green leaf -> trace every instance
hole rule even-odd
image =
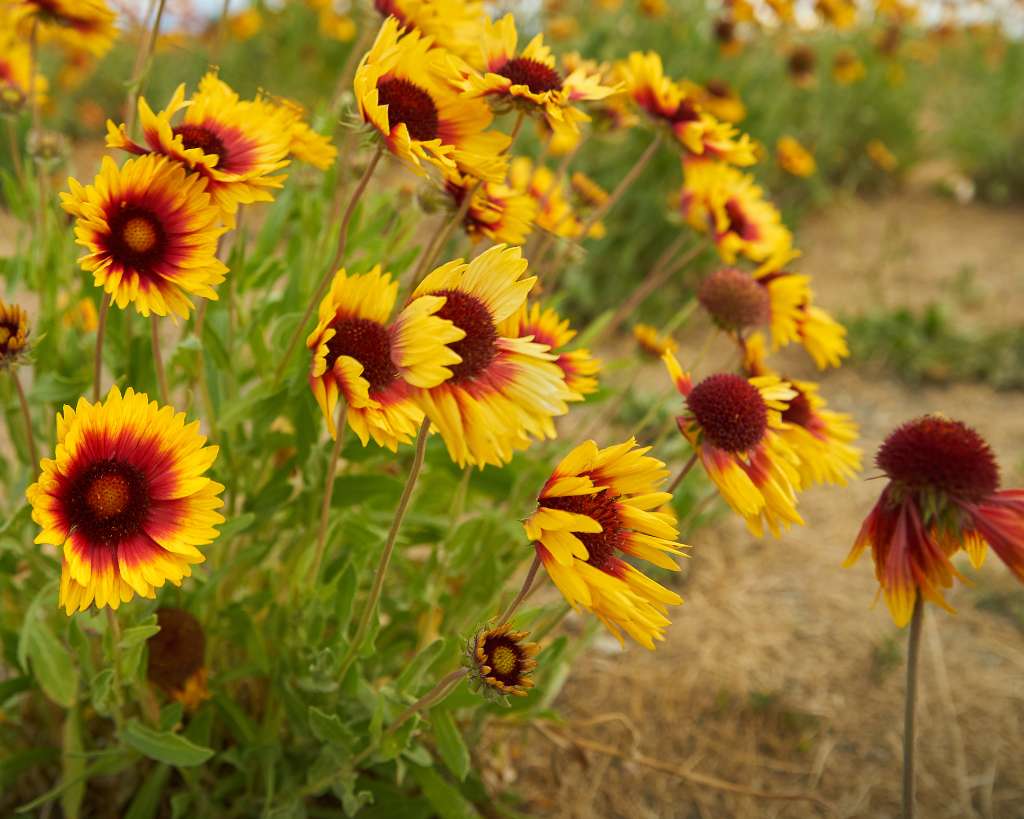
[[[167,765],[157,764],[145,777],[142,784],[136,792],[123,819],[154,819],[159,809],[161,796],[170,774],[171,769]]]
[[[431,712],[431,723],[438,750],[447,767],[460,781],[464,781],[470,769],[470,754],[457,725],[450,710],[436,710]]]
[[[65,708],[70,708],[74,703],[77,696],[79,678],[77,668],[73,665],[70,653],[51,631],[48,622],[34,610],[34,603],[25,619],[19,648],[44,692],[51,700]]]
[[[150,729],[133,719],[126,724],[121,733],[122,740],[130,747],[150,758],[177,767],[188,767],[202,764],[215,754],[212,749],[196,745],[181,735],[168,732],[161,732]]]
[[[347,749],[352,749],[356,737],[349,728],[343,724],[337,714],[329,714],[314,706],[310,706],[308,713],[308,719],[311,732],[318,740]]]
[[[410,766],[410,773],[422,789],[424,795],[442,819],[480,819],[480,815],[471,802],[456,788],[442,778],[434,768],[425,768]]]

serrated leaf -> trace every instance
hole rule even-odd
[[[136,720],[131,720],[122,728],[121,739],[131,748],[154,760],[178,767],[188,767],[202,764],[215,754],[212,749],[194,744],[183,736],[169,732],[157,731],[144,726]]]

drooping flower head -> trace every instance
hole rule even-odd
[[[975,568],[980,567],[990,546],[1013,573],[1024,582],[1024,489],[999,490],[999,469],[989,444],[974,430],[961,422],[931,414],[908,422],[891,433],[877,453],[876,464],[890,480],[862,526],[845,565],[852,565],[866,548],[871,547],[876,576],[894,621],[901,627],[909,621],[918,597],[951,610],[942,593],[961,577],[951,559],[962,548]]]
[[[756,161],[755,147],[747,134],[742,134],[731,124],[719,121],[701,107],[696,98],[686,93],[681,86],[665,75],[660,56],[655,52],[634,52],[619,66],[628,91],[635,104],[656,124],[668,127],[676,140],[691,154],[737,165],[750,165]]]
[[[123,309],[131,302],[141,315],[171,315],[187,318],[192,305],[188,293],[214,300],[218,297],[213,287],[223,281],[227,268],[216,256],[218,238],[227,230],[221,226],[221,211],[212,201],[202,176],[186,173],[185,167],[162,156],[147,155],[126,161],[120,169],[109,156],[105,158],[94,184],[85,186],[69,178],[70,193],[60,193],[62,207],[76,218],[75,233],[77,243],[90,251],[78,260],[82,269],[92,272],[95,285],[103,288],[117,306]]]
[[[678,428],[691,445],[707,473],[729,505],[742,516],[751,532],[760,538],[766,527],[777,537],[780,527],[804,523],[796,509],[796,490],[800,486],[799,459],[779,434],[784,427],[782,414],[796,394],[788,383],[773,375],[748,378],[729,373],[715,374],[694,385],[689,374],[684,372],[673,355],[667,352],[663,358],[673,382],[686,401],[686,412],[677,418]]]
[[[624,633],[651,650],[656,640],[664,640],[664,630],[670,623],[666,607],[682,603],[680,596],[647,577],[622,556],[643,559],[667,570],[680,570],[674,558],[683,554],[673,513],[663,508],[671,499],[671,494],[660,490],[669,474],[663,463],[647,454],[651,447],[638,447],[633,439],[601,450],[594,441],[587,441],[573,449],[556,468],[538,496],[538,508],[523,524],[549,576],[572,606],[592,611],[621,643]]]
[[[117,608],[137,595],[150,598],[168,580],[178,586],[191,572],[191,566],[206,559],[198,547],[211,543],[219,534],[214,527],[225,520],[220,513],[222,485],[205,476],[219,452],[199,432],[199,421],[186,424],[184,415],[129,388],[124,395],[114,386],[104,402],[91,404],[82,397],[74,409],[66,405],[57,418],[57,445],[54,459],[42,459],[39,479],[26,490],[34,521],[42,528],[35,541],[63,548],[60,603],[69,615],[92,606]]]
[[[464,332],[438,314],[445,302],[444,297],[426,296],[407,305],[392,323],[390,319],[397,298],[398,284],[378,266],[365,275],[348,276],[343,268],[336,274],[331,289],[319,306],[319,323],[306,341],[312,355],[309,382],[333,438],[337,435],[335,419],[339,397],[345,401],[348,423],[365,446],[371,436],[377,444],[395,451],[399,444],[408,443],[417,431],[424,415],[413,399],[415,387],[433,388],[449,377],[460,360],[451,345],[464,337]]]
[[[494,117],[485,101],[465,94],[460,88],[465,76],[456,61],[445,50],[433,48],[433,41],[414,30],[403,31],[397,19],[391,16],[384,23],[374,44],[361,61],[354,79],[355,96],[364,120],[381,135],[389,151],[420,174],[424,162],[445,170],[454,170],[499,183],[505,175],[507,160],[503,155],[511,141],[507,135],[487,130]]]
[[[781,376],[795,393],[781,415],[783,425],[778,434],[799,458],[800,490],[814,484],[830,484],[844,486],[861,468],[860,450],[853,445],[858,435],[858,427],[850,415],[830,410],[816,383]],[[761,333],[755,333],[743,341],[744,369],[749,378],[776,374],[765,362],[765,339]]]
[[[181,703],[189,711],[195,711],[200,704],[211,696],[207,688],[207,670],[205,662],[205,634],[198,620],[189,612],[182,608],[157,608],[156,615],[160,631],[147,640],[147,679],[164,691],[167,696]]]
[[[803,178],[811,176],[816,171],[816,163],[813,155],[796,139],[790,136],[783,136],[778,141],[776,147],[776,157],[778,164],[783,170],[792,175]]]
[[[458,210],[467,195],[472,196],[462,227],[475,243],[484,237],[492,242],[523,245],[533,229],[533,223],[538,207],[536,201],[522,190],[518,190],[505,182],[480,182],[457,171],[445,172],[445,188],[451,199],[453,209]]]
[[[29,329],[27,312],[17,304],[7,304],[0,299],[0,371],[17,365],[27,352]]]
[[[578,132],[580,121],[586,121],[590,118],[574,104],[579,102],[601,100],[615,93],[616,87],[602,85],[601,75],[582,64],[567,76],[563,77],[550,50],[543,42],[543,34],[538,34],[519,52],[518,37],[514,16],[510,13],[496,22],[486,21],[479,44],[479,56],[470,61],[481,67],[482,75],[474,73],[467,76],[464,86],[468,93],[487,97],[501,104],[517,107],[521,110],[541,113],[553,131]]]
[[[577,333],[566,319],[562,319],[552,307],[543,308],[539,302],[530,303],[524,302],[518,311],[503,323],[499,329],[500,335],[513,338],[533,337],[533,341],[549,346],[551,353],[557,356],[555,362],[563,371],[567,388],[572,394],[567,400],[581,400],[598,389],[597,374],[600,370],[601,362],[593,357],[588,349],[565,350]]]
[[[168,156],[206,179],[208,191],[230,225],[239,205],[273,201],[272,190],[282,187],[285,176],[276,173],[288,164],[295,120],[292,112],[261,99],[244,101],[213,72],[209,72],[200,81],[197,93],[186,101],[184,84],[178,86],[167,107],[158,113],[153,112],[144,98],[138,100],[139,120],[143,132],[145,145],[134,142],[127,133],[125,126],[107,122],[107,147],[126,150],[135,154],[153,153]],[[174,123],[178,112],[183,112],[178,123]]]
[[[476,56],[487,16],[482,0],[373,0],[374,7],[384,18],[395,17],[403,29],[417,31],[433,40],[436,45],[470,61]]]
[[[116,36],[115,15],[104,0],[13,0],[11,9],[14,23],[25,38],[31,27],[37,26],[42,39],[54,41],[69,48],[88,51],[97,57],[103,56],[110,48]]]
[[[547,346],[527,337],[502,336],[501,325],[519,310],[537,279],[523,276],[528,265],[519,248],[496,245],[466,264],[462,259],[446,263],[429,274],[414,291],[412,299],[424,296],[444,297],[444,306],[436,313],[464,332],[465,337],[450,346],[462,360],[451,368],[453,377],[431,389],[418,389],[416,400],[441,434],[452,460],[461,465],[502,465],[511,459],[515,451],[525,449],[533,438],[554,438],[555,432],[552,418],[568,411],[567,401],[574,397],[565,382],[565,375]]]
[[[489,698],[500,699],[508,695],[523,697],[527,696],[534,683],[530,675],[537,666],[536,656],[540,650],[539,644],[527,642],[528,632],[512,630],[511,625],[507,623],[492,629],[482,629],[472,636],[467,644],[464,665],[469,669],[470,685]]]
[[[751,176],[725,163],[691,159],[683,162],[684,180],[680,201],[682,215],[694,229],[707,233],[712,238],[722,260],[731,265],[739,255],[758,263],[792,248],[792,235],[783,223],[780,213],[773,203],[766,199],[762,189]]]

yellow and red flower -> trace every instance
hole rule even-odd
[[[21,361],[27,351],[29,331],[28,316],[25,310],[17,304],[7,304],[0,299],[0,370],[15,366]]]
[[[532,438],[553,438],[555,434],[552,417],[565,414],[573,394],[565,384],[565,376],[548,347],[527,337],[502,336],[500,329],[505,321],[520,309],[537,278],[523,276],[528,265],[519,248],[496,245],[467,263],[459,259],[445,264],[428,274],[412,295],[413,300],[427,295],[446,299],[438,315],[448,320],[465,333],[465,337],[451,345],[462,361],[452,367],[452,377],[434,388],[417,390],[417,400],[444,440],[452,460],[461,465],[502,465],[511,459],[515,451],[527,448]]]
[[[510,13],[499,20],[486,22],[479,42],[479,57],[470,61],[482,68],[483,74],[469,73],[463,86],[470,94],[489,97],[516,106],[528,112],[539,111],[553,131],[578,132],[579,122],[589,120],[588,116],[573,104],[581,102],[601,100],[615,93],[617,88],[603,85],[600,73],[590,70],[589,65],[580,65],[567,76],[563,77],[550,50],[543,42],[543,34],[538,34],[518,53],[518,37],[514,16]]]
[[[417,31],[433,40],[436,45],[468,60],[472,60],[477,54],[485,23],[488,18],[482,0],[373,0],[374,7],[384,17],[396,17],[403,29]]]
[[[667,126],[677,141],[691,154],[743,166],[753,164],[757,159],[754,143],[731,124],[719,121],[709,113],[703,110],[697,100],[685,92],[683,88],[665,75],[660,56],[654,52],[633,52],[620,67],[628,92],[633,100],[655,123]]]
[[[717,373],[695,385],[670,352],[662,357],[673,381],[686,402],[687,412],[677,418],[678,427],[728,504],[743,517],[752,534],[761,537],[766,526],[777,537],[781,526],[804,523],[796,509],[796,492],[800,484],[799,459],[780,434],[786,427],[781,417],[797,394],[788,384],[772,374],[747,379],[730,373]]]
[[[594,393],[598,388],[597,374],[600,370],[601,362],[593,357],[588,349],[565,350],[577,333],[570,325],[568,319],[562,319],[553,308],[542,308],[540,303],[524,302],[518,311],[507,319],[499,329],[500,335],[515,338],[524,338],[532,336],[534,341],[548,346],[552,354],[556,355],[555,363],[562,369],[567,387],[573,395],[567,400],[583,400],[585,396]]]
[[[214,300],[218,297],[213,287],[223,281],[227,268],[216,256],[218,238],[227,230],[221,226],[221,212],[207,192],[205,178],[195,174],[187,174],[183,166],[159,155],[146,155],[128,161],[119,169],[110,157],[104,157],[101,170],[93,185],[84,186],[69,178],[70,193],[60,193],[62,207],[76,218],[75,241],[90,251],[78,260],[82,269],[92,272],[95,285],[103,288],[117,306],[123,309],[131,302],[140,314],[172,315],[187,318],[192,305],[187,293]]]
[[[146,145],[141,145],[131,140],[124,125],[116,126],[109,120],[107,124],[107,147],[123,149],[135,154],[155,153],[167,156],[206,179],[208,192],[231,226],[239,205],[273,201],[272,190],[282,187],[285,175],[273,175],[287,165],[293,137],[294,116],[286,110],[262,100],[243,101],[214,71],[203,76],[195,96],[186,101],[184,84],[178,86],[166,108],[157,114],[153,112],[143,97],[138,102],[139,118]],[[171,122],[179,111],[184,111],[179,124]]]
[[[942,593],[961,577],[951,558],[963,549],[976,569],[982,565],[989,546],[1018,578],[1024,582],[1024,489],[999,490],[999,470],[989,445],[976,431],[962,423],[936,414],[912,420],[892,432],[878,451],[876,464],[890,480],[863,524],[845,565],[852,565],[866,548],[871,549],[877,579],[894,621],[901,627],[909,621],[919,597],[951,610]]]
[[[538,507],[523,525],[551,579],[573,607],[591,610],[621,643],[624,633],[651,650],[656,640],[664,640],[664,631],[670,623],[667,606],[682,604],[681,596],[653,581],[619,555],[642,559],[666,570],[679,571],[675,557],[684,555],[674,515],[666,506],[673,496],[661,489],[669,474],[663,463],[647,454],[651,447],[638,447],[633,439],[601,450],[592,439],[580,444],[561,461],[538,495]]]
[[[456,60],[444,50],[433,48],[433,41],[416,30],[403,30],[397,18],[389,17],[382,27],[374,44],[361,61],[354,79],[355,96],[364,120],[381,135],[389,151],[421,174],[424,161],[446,171],[457,170],[484,180],[501,182],[508,164],[504,152],[511,142],[510,137],[499,132],[486,130],[494,119],[487,103],[460,90],[466,75]]]
[[[496,243],[522,245],[533,229],[533,222],[537,212],[537,203],[532,197],[504,182],[480,182],[457,171],[450,171],[445,174],[445,187],[456,210],[462,205],[465,196],[472,192],[472,197],[462,226],[474,242],[486,238]]]
[[[129,388],[124,395],[114,386],[104,402],[91,404],[82,397],[74,409],[66,405],[57,418],[57,445],[54,459],[42,459],[40,477],[26,491],[34,520],[42,529],[34,541],[63,548],[60,603],[69,615],[92,606],[117,608],[137,595],[150,598],[168,580],[178,586],[191,572],[191,566],[206,559],[198,547],[211,543],[219,535],[214,527],[222,522],[220,493],[225,488],[204,475],[217,457],[217,446],[204,446],[206,439],[198,432],[199,421],[186,425],[185,416]]]
[[[38,32],[43,40],[51,40],[69,48],[88,51],[97,57],[103,56],[111,47],[117,34],[115,26],[116,16],[104,0],[13,0],[11,5],[12,25],[18,28],[23,37],[34,27],[38,27]]]
[[[678,348],[677,342],[670,336],[661,334],[656,327],[638,322],[633,328],[633,335],[642,352],[648,356],[659,359],[667,353],[675,352]]]
[[[720,120],[734,124],[741,122],[746,116],[746,108],[739,94],[725,81],[718,79],[710,79],[703,86],[686,80],[680,81],[679,85],[685,95],[693,98],[703,110]]]
[[[469,670],[470,686],[490,697],[500,698],[509,695],[523,697],[527,696],[534,683],[530,675],[537,666],[536,656],[540,650],[539,644],[526,642],[529,632],[513,630],[510,624],[506,623],[493,629],[481,629],[468,641],[464,663]]]
[[[799,458],[800,488],[804,489],[813,484],[846,485],[847,479],[859,472],[861,467],[860,450],[853,445],[858,435],[858,428],[851,416],[828,409],[817,384],[807,381],[783,377],[796,394],[781,415],[785,427],[778,433]],[[761,333],[755,333],[743,341],[744,369],[747,375],[753,377],[776,375],[765,363],[765,339]]]
[[[47,88],[47,80],[43,75],[37,72],[32,76],[30,48],[22,39],[15,37],[13,30],[0,35],[0,114],[16,114],[32,102],[33,97],[38,104],[44,101]],[[0,11],[0,25],[8,23]]]
[[[330,137],[319,133],[312,129],[305,119],[305,111],[299,103],[285,98],[274,98],[266,101],[280,111],[289,131],[288,153],[291,157],[307,163],[321,170],[326,170],[332,166],[337,156],[337,149],[332,142]]]
[[[707,233],[713,240],[723,261],[732,264],[740,254],[755,262],[762,262],[770,258],[787,253],[792,248],[792,235],[782,221],[781,215],[773,203],[765,198],[764,192],[752,176],[724,163],[690,158],[683,162],[684,180],[680,201],[683,216],[694,229]]]
[[[445,303],[445,297],[427,296],[409,303],[390,324],[399,286],[377,266],[366,275],[348,276],[343,268],[336,274],[330,291],[319,305],[318,324],[306,341],[312,355],[309,382],[333,438],[337,435],[335,418],[339,397],[345,401],[348,423],[365,447],[370,437],[379,445],[395,451],[399,444],[409,443],[422,422],[423,413],[413,398],[416,387],[433,388],[451,376],[460,359],[452,348],[466,333],[438,314]]]
[[[508,182],[513,189],[529,196],[536,204],[536,213],[533,220],[536,227],[563,238],[577,238],[582,234],[583,223],[574,210],[568,198],[568,191],[563,180],[544,165],[534,166],[531,159],[527,157],[516,157],[510,164]],[[604,227],[595,223],[588,234],[596,237]]]

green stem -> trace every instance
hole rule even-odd
[[[96,343],[94,357],[94,368],[93,401],[97,403],[100,399],[102,367],[102,353],[107,319],[111,302],[111,295],[105,292],[101,302],[98,319]]]
[[[159,335],[158,317],[155,314],[151,316],[151,345],[161,402],[165,406],[170,404],[168,384],[160,346]]]
[[[39,462],[38,455],[35,443],[31,415],[30,411],[22,385],[17,375],[16,370],[12,367],[10,372],[18,397],[25,428],[26,444],[29,456],[32,471],[39,469]]]
[[[915,751],[915,722],[918,662],[924,611],[924,601],[919,592],[916,597],[912,617],[908,645],[903,744],[902,803],[902,819],[913,819],[915,810],[915,782],[914,773]]]
[[[697,453],[695,451],[691,456],[678,475],[673,480],[666,491],[671,494],[676,490],[683,480],[696,464],[698,457]]]
[[[526,598],[531,590],[540,566],[540,559],[539,555],[535,554],[533,561],[525,578],[522,586],[519,592],[499,618],[498,623],[499,627],[509,621],[515,613],[519,606]]]
[[[379,601],[396,540],[410,503],[411,497],[423,464],[430,423],[429,418],[424,418],[417,437],[414,458],[387,537],[377,568],[369,597],[364,607],[355,633],[340,667],[338,678],[344,678],[359,652],[371,623],[376,614]]]
[[[123,683],[121,671],[121,632],[120,625],[114,610],[108,606],[106,611],[111,641],[111,657],[114,682],[114,705],[113,716],[119,733],[123,726]]]
[[[278,384],[311,316],[323,297],[345,253],[349,228],[356,206],[365,190],[383,154],[384,148],[382,144],[375,151],[348,203],[339,231],[338,242],[334,256],[324,273],[286,347],[285,352],[273,376],[273,385]]]
[[[347,429],[346,412],[347,405],[345,400],[341,399],[338,405],[335,435],[325,480],[315,555],[310,569],[309,582],[310,587],[315,587],[318,579],[326,545],[326,540],[334,482],[340,453],[343,447]]]
[[[127,101],[126,122],[126,133],[130,139],[135,126],[138,98],[143,95],[144,85],[151,67],[152,56],[159,33],[165,8],[166,0],[158,0],[157,8],[154,22],[147,39],[144,51],[140,52],[136,65],[138,69],[131,82]]]

